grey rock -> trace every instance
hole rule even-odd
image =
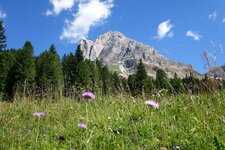
[[[208,72],[207,73],[208,77],[216,79],[225,79],[225,65],[221,66],[218,66],[214,67]]]
[[[182,78],[191,73],[196,76],[201,76],[193,68],[192,66],[170,60],[158,53],[156,49],[148,45],[145,45],[127,37],[123,34],[119,32],[114,32],[110,31],[98,37],[95,42],[88,40],[81,40],[80,43],[81,49],[84,53],[84,58],[92,60],[98,59],[102,64],[107,66],[115,71],[120,71],[127,74],[133,74],[136,70],[139,59],[143,59],[142,60],[146,67],[148,74],[155,77],[157,69],[163,69],[167,73],[168,77],[173,77],[175,72],[176,72],[178,76]]]

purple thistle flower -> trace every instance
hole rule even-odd
[[[85,129],[87,129],[87,125],[82,123],[78,123],[80,124],[76,125],[80,128]]]
[[[159,107],[159,103],[156,102],[152,100],[149,100],[144,103],[150,106],[151,106],[156,109],[157,108]]]
[[[124,74],[118,74],[118,76],[123,78],[127,78],[128,77]]]
[[[95,99],[95,95],[91,92],[84,92],[82,95],[82,99],[86,99],[93,100]]]
[[[45,113],[41,112],[36,112],[32,115],[39,117],[45,116]]]

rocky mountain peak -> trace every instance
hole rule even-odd
[[[120,71],[127,75],[135,72],[139,59],[142,59],[146,67],[148,74],[155,77],[157,69],[162,69],[166,72],[169,77],[173,77],[175,72],[176,72],[178,76],[183,77],[190,74],[198,74],[194,70],[191,65],[187,65],[169,60],[157,52],[158,51],[149,45],[145,45],[132,39],[128,38],[123,34],[119,32],[114,32],[110,31],[98,37],[95,42],[88,40],[81,40],[80,43],[81,50],[83,50],[85,59],[95,60],[96,59],[100,60],[101,63],[107,66],[115,71]]]

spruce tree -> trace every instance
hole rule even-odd
[[[13,95],[12,94],[13,87],[16,82],[15,79],[15,64],[18,51],[13,49],[12,50],[8,50],[4,51],[4,59],[2,61],[6,63],[4,64],[3,62],[4,66],[4,70],[3,67],[0,73],[1,79],[0,80],[4,81],[3,83],[4,85],[2,90],[4,91],[3,94],[4,94],[4,98],[8,99],[12,98]],[[1,76],[2,74],[3,76]],[[2,79],[1,77],[3,77]]]
[[[167,89],[169,87],[168,82],[169,82],[166,74],[164,71],[165,70],[159,69],[158,69],[156,73],[156,82],[155,80],[156,84],[156,87],[159,89]]]
[[[6,46],[6,37],[5,33],[4,24],[2,20],[0,22],[0,51],[3,50],[5,50]]]
[[[36,60],[37,74],[36,78],[37,82],[37,85],[43,90],[48,92],[52,92],[49,94],[53,94],[53,98],[59,98],[60,94],[61,96],[62,88],[63,75],[62,66],[60,60],[60,59],[57,53],[54,45],[51,45],[49,51],[46,51],[41,54]]]
[[[4,51],[6,47],[6,39],[4,27],[3,21],[1,19],[0,23],[0,98],[2,94],[1,93],[5,92],[4,91],[5,84],[7,76],[7,63],[10,63],[6,61],[5,51],[4,53],[3,49]]]
[[[63,79],[63,75],[62,66],[60,60],[60,58],[56,51],[55,46],[52,44],[50,47],[49,51],[50,55],[50,59],[51,63],[50,61],[51,66],[50,71],[51,69],[50,73],[53,75],[51,75],[52,77],[51,82],[53,85],[55,89],[55,90],[59,90],[61,88]]]
[[[102,85],[103,87],[102,78],[102,69],[103,69],[102,65],[98,59],[95,61],[96,67],[96,85],[98,89],[97,89],[99,93],[103,94],[102,93],[104,92],[100,91],[103,89]]]
[[[148,77],[147,72],[143,63],[141,59],[140,58],[139,63],[137,67],[137,71],[135,75],[136,75],[136,80],[135,78],[136,82],[136,86],[137,94],[139,94],[139,95],[143,93],[144,91],[144,85],[147,78]]]
[[[91,80],[90,77],[90,69],[86,61],[80,61],[78,64],[77,70],[77,74],[76,83],[77,88],[83,89],[85,91],[89,91],[90,89]]]
[[[103,95],[108,95],[110,91],[110,74],[108,69],[107,66],[104,66],[102,69],[101,73],[102,83],[102,89]]]
[[[150,95],[155,87],[154,86],[154,81],[153,77],[149,77],[151,76],[147,77],[146,82],[145,80],[144,87],[145,93]]]
[[[7,76],[7,70],[6,63],[7,63],[5,59],[5,52],[4,51],[0,51],[0,97],[2,94],[1,93],[5,92],[4,91],[5,84]]]
[[[33,47],[30,41],[27,41],[24,45],[22,49],[18,51],[18,52],[15,65],[15,78],[17,83],[21,84],[25,84],[30,85],[34,83],[35,79],[35,59],[33,54],[34,52]]]
[[[62,60],[63,69],[64,79],[64,86],[67,88],[71,87],[71,86],[75,85],[76,71],[77,66],[76,65],[75,60],[75,56],[71,53],[68,55],[64,55],[64,56]]]
[[[68,96],[73,97],[77,96],[84,90],[89,90],[91,85],[90,72],[88,62],[85,62],[84,59],[82,49],[81,51],[80,46],[78,46],[76,52],[74,56],[71,52],[69,55],[63,57],[62,63],[63,67],[64,81],[65,90],[64,91],[67,97]]]
[[[47,50],[45,51],[44,52],[39,55],[41,56],[36,57],[36,62],[35,60],[36,68],[36,82],[39,87],[42,90],[46,89],[50,87],[51,83],[48,77],[49,72],[51,65],[50,67],[49,58],[50,60],[49,56],[49,52]]]
[[[128,86],[128,90],[130,93],[128,94],[131,94],[133,96],[137,96],[136,87],[136,77],[134,73],[133,75],[129,75],[128,78],[127,82]]]
[[[83,52],[80,47],[80,44],[77,48],[75,55],[75,60],[77,64],[77,66],[80,62],[84,61]]]
[[[16,54],[16,58],[15,62],[8,72],[6,90],[7,93],[10,98],[13,98],[16,89],[19,93],[19,94],[23,94],[24,96],[29,95],[29,91],[33,91],[35,79],[35,59],[33,55],[33,47],[31,43],[32,42],[27,41],[24,45],[22,49],[18,50]]]
[[[171,87],[169,89],[171,93],[174,93],[174,91],[176,95],[177,94],[184,92],[184,87],[182,83],[182,81],[177,75],[177,73],[175,73],[173,79],[170,79],[170,83]]]
[[[89,70],[90,86],[90,91],[97,93],[95,92],[99,91],[99,85],[98,87],[99,78],[98,73],[97,66],[95,62],[95,61],[86,60],[86,62],[88,65]]]

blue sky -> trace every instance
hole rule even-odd
[[[184,1],[178,0],[120,0],[0,0],[0,18],[4,20],[6,32],[8,48],[20,48],[27,40],[31,41],[35,49],[35,54],[37,55],[49,48],[50,44],[54,43],[58,52],[61,57],[65,54],[76,51],[77,43],[81,38],[86,38],[94,40],[100,35],[110,30],[121,32],[127,36],[138,41],[152,46],[165,56],[170,59],[192,65],[198,71],[203,73],[204,71],[202,54],[203,50],[207,50],[215,56],[216,65],[223,65],[225,58],[223,47],[225,48],[225,0],[188,0]]]

